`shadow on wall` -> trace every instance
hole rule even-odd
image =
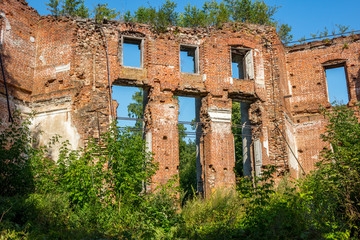
[[[0,119],[7,120],[5,121],[10,121],[10,116],[9,116],[7,99],[9,100],[10,106],[11,115],[13,115],[13,113],[16,109],[15,103],[13,102],[14,96],[15,91],[14,86],[20,86],[20,83],[17,81],[15,79],[10,73],[7,69],[7,66],[11,65],[11,59],[10,55],[8,55],[4,54],[0,44],[1,64],[2,68],[0,74],[0,78],[1,82],[0,87],[0,93],[4,96],[5,100],[3,104],[5,105],[0,108],[4,110],[0,112]],[[7,95],[6,92],[5,83],[6,82],[7,91]],[[5,82],[4,79],[4,74],[5,76]]]
[[[353,80],[356,81],[355,84],[355,89],[357,101],[360,101],[360,68],[357,73],[356,79]],[[359,55],[359,59],[360,61],[360,57]]]

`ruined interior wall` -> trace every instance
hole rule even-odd
[[[347,71],[347,82],[349,97],[350,100],[347,106],[353,106],[360,98],[360,75],[359,71],[360,67],[360,60],[359,56],[360,48],[360,35],[349,35],[351,36],[341,37],[314,42],[288,47],[286,57],[287,61],[288,79],[290,83],[291,95],[287,100],[289,102],[288,109],[291,113],[289,117],[289,121],[293,127],[299,160],[307,173],[314,168],[314,164],[319,158],[319,152],[327,145],[319,138],[325,129],[326,121],[320,112],[321,106],[329,108],[330,104],[328,99],[327,86],[325,71],[323,64],[328,63],[341,61],[345,62],[345,71]]]
[[[32,90],[33,79],[35,63],[34,64],[35,48],[35,31],[36,23],[39,18],[39,14],[24,1],[20,0],[15,1],[11,0],[5,0],[0,2],[1,29],[1,44],[2,58],[7,82],[12,96],[15,97],[26,100]]]
[[[105,21],[101,29],[90,19],[54,18],[50,16],[34,18],[33,46],[23,45],[31,51],[26,60],[33,66],[29,84],[25,81],[29,89],[27,106],[32,110],[37,111],[33,126],[34,133],[45,132],[40,139],[39,144],[43,144],[54,134],[62,135],[76,147],[83,145],[87,138],[92,137],[98,138],[108,127],[117,103],[110,98],[107,68],[106,43],[109,62],[110,84],[141,87],[149,91],[144,117],[146,138],[154,155],[155,161],[159,162],[159,170],[153,180],[157,184],[164,183],[173,176],[178,174],[179,157],[178,134],[178,105],[174,96],[189,96],[202,98],[200,121],[203,122],[200,150],[204,188],[207,194],[217,187],[234,186],[235,176],[233,170],[235,164],[233,135],[231,131],[231,109],[233,100],[246,102],[250,104],[249,118],[252,125],[253,144],[252,155],[261,156],[261,164],[276,164],[279,175],[287,170],[288,152],[284,139],[275,127],[286,133],[284,90],[288,79],[287,68],[284,49],[273,28],[246,24],[225,24],[221,29],[213,28],[202,29],[174,28],[165,33],[156,33],[150,26],[139,24],[127,24],[115,21]],[[231,71],[231,46],[246,48],[251,52],[253,59],[253,74],[250,79],[233,79]],[[123,67],[121,40],[123,36],[143,38],[143,68]],[[199,46],[199,73],[181,73],[180,68],[180,45]],[[292,130],[292,139],[302,138],[300,134]],[[7,4],[14,2],[21,4],[22,0],[7,0]],[[304,131],[304,136],[308,137],[308,132]],[[9,68],[10,73],[16,70]],[[33,19],[31,14],[26,17]]]
[[[11,0],[0,1],[0,49],[9,96],[10,106],[12,112],[16,109],[27,107],[24,101],[28,101],[32,90],[34,70],[35,42],[35,31],[36,23],[39,17],[38,13],[28,5],[25,1],[19,0],[15,1]],[[9,121],[8,116],[7,102],[5,92],[4,80],[2,74],[0,74],[0,113],[1,111],[0,118],[5,121]]]
[[[71,69],[74,68],[72,61],[72,49],[74,31],[74,27],[70,19],[65,18],[55,19],[52,17],[41,17],[37,24],[36,39],[36,60],[35,58],[36,65],[34,77],[34,81],[32,99],[33,101],[41,98],[41,95],[45,95],[49,93],[53,94],[59,91],[67,89],[71,88],[73,86],[71,76]],[[65,93],[62,91],[61,96]]]

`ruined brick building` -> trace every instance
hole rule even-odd
[[[153,180],[157,184],[164,183],[172,176],[177,174],[179,165],[178,106],[175,96],[196,96],[196,111],[197,121],[202,123],[197,129],[198,189],[207,193],[219,186],[231,186],[235,183],[234,166],[234,140],[231,128],[232,101],[240,101],[243,125],[244,161],[244,171],[246,175],[259,174],[264,164],[274,164],[279,175],[289,171],[294,178],[311,170],[319,157],[319,153],[325,145],[320,138],[326,123],[320,112],[320,105],[330,107],[325,69],[341,66],[345,66],[349,101],[348,106],[353,106],[360,98],[360,35],[353,35],[287,47],[282,44],[274,28],[249,24],[226,24],[221,28],[194,29],[172,27],[167,33],[156,33],[150,26],[139,24],[128,24],[116,21],[106,21],[101,28],[90,19],[75,19],[64,17],[41,16],[23,0],[1,0],[0,7],[1,58],[6,79],[11,110],[18,109],[24,114],[36,111],[32,127],[33,134],[41,133],[39,142],[46,143],[50,136],[58,133],[71,142],[74,148],[84,145],[87,137],[96,137],[107,128],[111,118],[115,116],[116,102],[111,99],[111,85],[134,86],[144,89],[144,134],[148,145],[159,165],[159,169]],[[124,55],[122,49],[124,43],[137,44],[141,51],[141,67],[136,68],[123,66]],[[187,52],[194,60],[194,73],[181,72],[180,51]],[[7,121],[8,115],[4,79],[1,75],[0,88],[0,117]],[[233,78],[232,71],[239,71],[238,78]],[[234,63],[238,65],[238,69],[231,68]]]

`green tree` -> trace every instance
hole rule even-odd
[[[240,102],[237,102],[233,101],[232,106],[232,120],[231,118],[232,126],[232,133],[234,134],[235,152],[235,173],[238,177],[243,176],[243,149],[242,138],[241,117],[241,111]]]
[[[205,11],[200,9],[195,6],[191,6],[189,3],[186,7],[185,5],[184,13],[181,13],[179,23],[180,21],[181,26],[190,27],[205,27],[207,24],[207,16],[205,12]]]
[[[89,17],[89,11],[87,7],[85,7],[84,2],[84,0],[62,0],[64,1],[62,7],[61,13],[62,15],[77,16],[85,18]]]
[[[163,31],[165,31],[167,27],[172,26],[176,26],[178,23],[178,14],[175,10],[175,9],[177,5],[174,1],[166,0],[166,2],[162,5],[160,7],[157,13],[157,17],[155,27],[160,30]]]
[[[115,18],[120,14],[114,9],[110,9],[107,4],[99,4],[95,7],[93,11],[90,11],[85,5],[84,0],[49,0],[50,2],[45,4],[49,7],[48,8],[52,15],[68,15],[73,17],[78,16],[76,17],[86,18],[93,17],[97,22],[101,22],[105,18],[109,20]]]
[[[179,179],[180,187],[184,194],[183,199],[184,202],[190,198],[193,197],[193,193],[197,190],[197,180],[196,157],[196,144],[194,140],[186,140],[186,135],[185,131],[188,129],[182,124],[178,124],[179,136]]]
[[[219,26],[222,24],[230,21],[230,14],[229,10],[226,5],[224,1],[219,3],[213,0],[214,1],[206,1],[203,6],[203,10],[205,13],[207,17],[207,22],[206,20],[207,25],[220,27]]]
[[[305,201],[308,212],[308,220],[322,232],[324,232],[335,239],[345,239],[344,236],[350,234],[347,238],[352,239],[358,239],[360,236],[359,224],[360,224],[360,147],[360,126],[358,118],[353,109],[350,109],[346,106],[336,106],[329,111],[325,111],[325,115],[328,120],[327,130],[321,138],[330,144],[323,152],[322,159],[317,165],[317,170],[307,177],[301,185],[301,196]],[[346,234],[343,236],[338,234]]]
[[[60,4],[61,0],[51,0],[49,1],[51,2],[47,3],[44,4],[48,6],[47,10],[49,10],[50,11],[52,15],[56,16],[60,15],[61,11],[60,10]]]
[[[283,24],[279,26],[277,30],[280,38],[285,44],[289,43],[293,39],[293,35],[290,34],[291,30],[291,26],[290,26],[287,24]]]
[[[108,4],[107,3],[105,4],[98,4],[94,10],[93,12],[94,16],[96,22],[101,23],[103,19],[107,19],[110,20],[116,18],[120,13],[113,9],[108,8]]]
[[[162,32],[166,31],[167,27],[172,26],[174,26],[178,24],[179,17],[177,11],[176,13],[175,9],[177,5],[174,1],[167,0],[165,3],[160,6],[158,10],[151,6],[147,7],[142,6],[138,8],[135,12],[135,16],[133,18],[136,22],[148,24],[152,25],[157,31]],[[129,19],[129,17],[126,18]]]
[[[132,118],[141,119],[143,119],[143,96],[143,92],[140,88],[139,91],[135,92],[132,97],[133,102],[128,105],[128,116]],[[135,129],[140,130],[138,129],[142,129],[142,122],[144,121],[137,121],[135,125]]]
[[[31,163],[28,157],[35,152],[31,146],[32,140],[29,127],[31,121],[26,121],[22,122],[19,116],[15,115],[14,119],[15,121],[8,124],[3,122],[0,120],[0,187],[0,196],[12,196],[18,194],[25,194],[33,191],[34,184],[33,181],[33,177],[31,169]]]
[[[141,6],[135,12],[135,14],[133,18],[135,22],[149,24],[153,24],[154,20],[154,19],[156,19],[157,12],[156,14],[156,9],[150,6],[151,7],[147,7]]]
[[[126,11],[123,17],[123,20],[126,22],[133,22],[134,21],[134,17],[132,16],[130,11],[128,11],[130,10]]]

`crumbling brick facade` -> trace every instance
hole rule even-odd
[[[157,33],[148,25],[107,21],[100,27],[90,19],[75,19],[64,17],[40,16],[23,0],[5,0],[0,2],[1,20],[1,44],[6,80],[10,91],[11,109],[19,108],[23,113],[36,112],[32,129],[34,133],[45,132],[40,137],[40,143],[44,144],[51,135],[59,134],[72,143],[74,148],[84,145],[88,137],[97,137],[106,130],[115,112],[116,102],[111,99],[111,85],[134,86],[143,88],[146,93],[144,117],[145,127],[145,138],[159,165],[159,169],[153,179],[154,185],[166,183],[171,177],[178,174],[179,158],[178,114],[179,106],[174,96],[190,96],[198,98],[199,120],[203,123],[198,141],[198,155],[200,167],[198,182],[202,191],[207,194],[217,187],[234,186],[235,176],[233,169],[235,164],[233,135],[231,129],[231,110],[233,101],[244,102],[244,116],[249,115],[244,121],[249,126],[251,137],[244,137],[246,157],[252,174],[259,174],[262,165],[275,164],[279,176],[290,171],[293,177],[299,177],[302,172],[299,162],[305,172],[309,172],[319,158],[319,153],[325,144],[319,139],[326,123],[320,112],[320,105],[329,107],[324,67],[328,64],[342,64],[346,66],[348,86],[351,106],[360,99],[360,35],[354,35],[325,41],[287,47],[282,44],[274,28],[254,25],[229,23],[219,29],[215,28],[194,29],[173,27],[164,33]],[[123,67],[122,40],[124,36],[129,38],[140,39],[142,44],[142,68]],[[198,50],[198,73],[182,73],[180,67],[180,46],[195,46]],[[246,79],[232,78],[231,59],[232,48],[246,52],[244,59]],[[0,116],[6,120],[7,116],[6,98],[1,77]]]

